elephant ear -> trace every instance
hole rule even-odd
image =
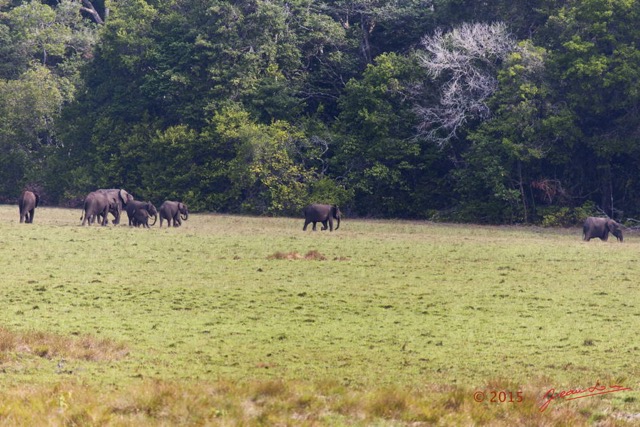
[[[34,193],[35,199],[35,207],[38,207],[40,199],[40,196],[36,193]]]
[[[619,225],[616,221],[609,219],[607,222],[607,227],[609,231],[610,232],[615,235],[618,235],[615,233],[619,233],[620,227],[620,223]]]

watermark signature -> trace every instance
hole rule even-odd
[[[557,392],[555,388],[550,389],[544,394],[543,399],[545,399],[539,409],[540,412],[544,412],[550,404],[553,401],[557,399],[574,400],[599,395],[624,391],[631,391],[631,388],[620,385],[602,385],[597,380],[595,385],[587,388],[581,389],[580,388],[576,389],[565,390]]]

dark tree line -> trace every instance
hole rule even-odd
[[[109,3],[78,0],[28,1],[3,1],[0,12],[0,198],[14,201],[24,187],[39,188],[46,204],[72,205],[94,188],[122,187],[143,200],[181,199],[193,210],[298,216],[302,206],[313,201],[340,204],[348,215],[507,223],[572,224],[599,209],[620,220],[640,214],[640,93],[639,2],[616,0],[561,1],[377,0],[127,0]]]

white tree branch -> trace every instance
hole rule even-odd
[[[485,102],[497,89],[497,64],[516,48],[515,42],[508,33],[504,23],[494,24],[465,24],[446,34],[437,29],[433,35],[423,38],[422,43],[425,52],[419,56],[420,63],[425,69],[429,77],[435,80],[441,80],[439,105],[417,106],[416,111],[420,119],[418,130],[441,145],[445,145],[457,135],[457,130],[472,118],[486,119],[491,113]]]

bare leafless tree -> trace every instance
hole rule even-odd
[[[439,29],[431,36],[423,37],[422,44],[424,51],[419,57],[420,64],[425,68],[429,77],[439,84],[439,103],[435,105],[420,105],[415,108],[420,120],[418,131],[443,146],[456,136],[459,129],[470,118],[487,119],[491,113],[485,101],[497,90],[497,65],[510,53],[516,49],[516,42],[509,34],[504,23],[485,24],[479,23],[473,24],[466,23],[445,34]]]

